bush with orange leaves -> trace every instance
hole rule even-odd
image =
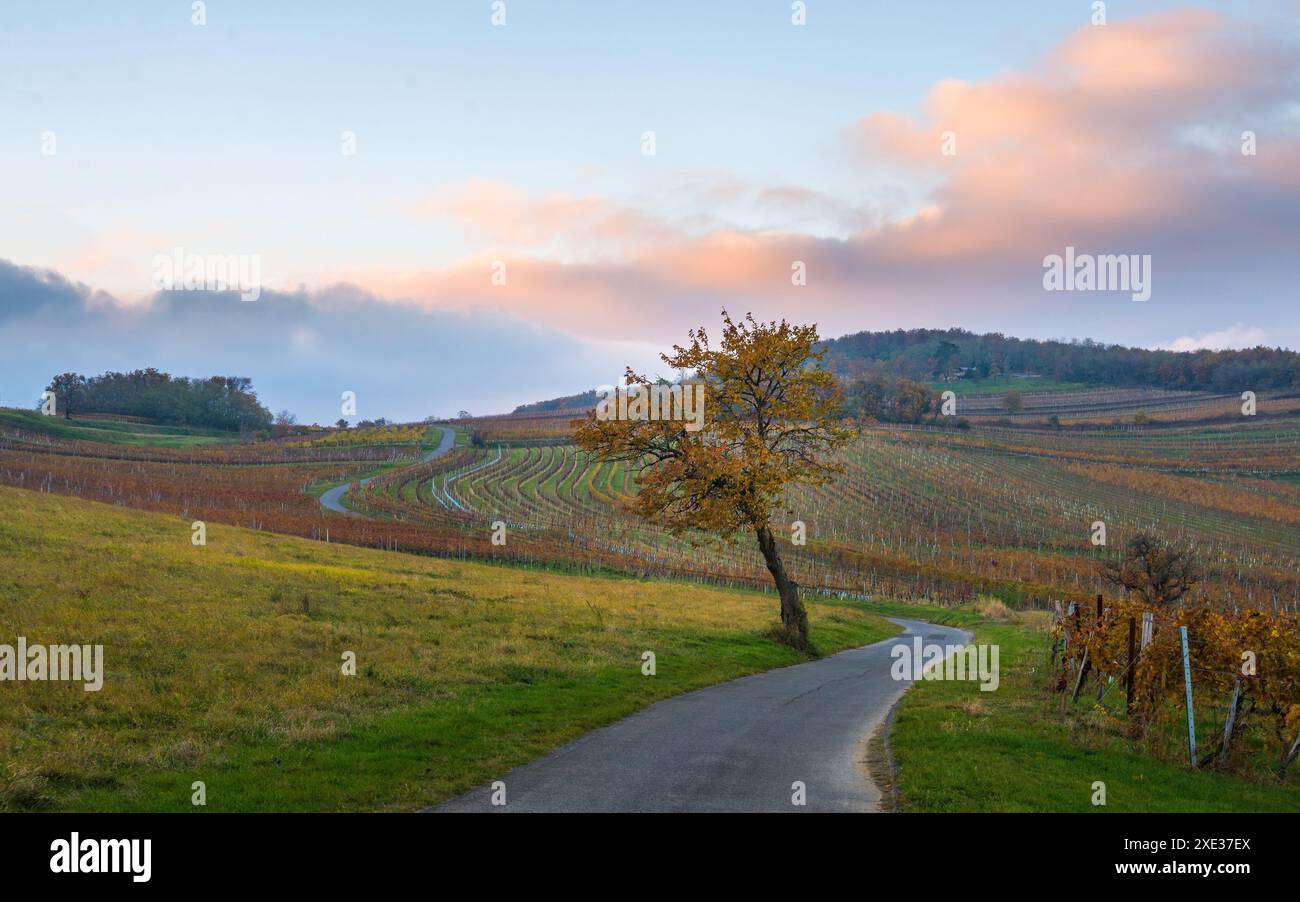
[[[1099,677],[1103,686],[1110,677],[1123,685],[1128,677],[1130,619],[1138,636],[1130,733],[1136,738],[1145,737],[1151,724],[1164,716],[1185,717],[1185,695],[1180,627],[1187,627],[1195,700],[1204,712],[1215,711],[1217,728],[1210,742],[1202,745],[1201,765],[1216,760],[1226,767],[1236,740],[1254,724],[1272,733],[1278,743],[1277,774],[1281,780],[1300,749],[1300,616],[1262,611],[1228,611],[1208,603],[1155,606],[1141,599],[1125,598],[1105,603],[1100,621],[1091,605],[1081,605],[1073,615],[1059,617],[1053,629],[1056,640],[1065,643],[1066,655],[1078,665],[1072,677],[1057,682],[1060,691],[1072,680],[1079,685],[1078,668]],[[1144,614],[1152,615],[1151,639],[1143,649],[1140,642]],[[1235,698],[1232,733],[1224,735],[1228,710]]]

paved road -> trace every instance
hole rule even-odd
[[[909,620],[896,620],[906,631],[881,642],[808,663],[765,672],[662,701],[608,727],[593,732],[505,775],[506,806],[491,805],[492,786],[482,786],[431,810],[443,812],[864,811],[876,810],[880,794],[860,767],[863,742],[910,683],[892,680],[890,649],[899,642],[910,645],[915,634],[937,644],[965,644],[970,636],[960,630]],[[793,781],[805,783],[807,806],[797,807],[791,803]]]
[[[330,489],[321,495],[320,502],[327,510],[357,516],[361,515],[344,507],[341,502],[350,487],[350,483],[345,483]],[[421,462],[427,462],[448,452],[454,446],[455,438],[455,430],[449,427],[441,427],[441,436],[439,445],[424,456]],[[360,485],[365,485],[374,477],[358,480]]]

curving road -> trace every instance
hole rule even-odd
[[[482,786],[431,810],[441,812],[575,812],[874,811],[880,794],[862,768],[863,744],[910,683],[892,679],[890,649],[919,635],[928,643],[963,645],[971,638],[964,631],[917,621],[897,619],[906,631],[877,643],[804,664],[769,671],[661,701],[610,726],[597,730],[505,775],[506,805],[491,805],[492,786]],[[806,785],[806,806],[796,807],[791,801],[794,780]]]
[[[350,487],[350,481],[330,489],[321,495],[320,502],[327,510],[354,516],[363,516],[343,506],[341,502]],[[450,451],[454,445],[455,439],[455,430],[449,427],[441,427],[440,444],[424,456],[420,462],[427,462]],[[374,477],[358,480],[358,485],[365,485]]]

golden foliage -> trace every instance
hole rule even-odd
[[[751,315],[737,323],[724,310],[721,346],[714,348],[704,327],[689,331],[689,343],[661,356],[669,367],[694,373],[686,385],[702,385],[705,393],[704,422],[697,431],[681,420],[603,418],[597,410],[575,425],[574,441],[597,458],[634,462],[639,493],[631,504],[637,513],[677,534],[696,529],[728,536],[743,528],[764,529],[789,483],[822,484],[840,469],[828,456],[851,436],[837,421],[839,398],[835,377],[821,366],[822,352],[813,351],[817,338],[815,325],[793,326],[786,322],[757,323]],[[627,385],[651,387],[651,380],[628,369]]]

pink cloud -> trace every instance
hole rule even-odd
[[[1300,142],[1275,128],[1293,94],[1300,56],[1293,47],[1212,13],[1185,10],[1077,30],[1048,55],[1037,70],[973,83],[949,80],[935,84],[917,115],[878,111],[859,120],[852,135],[866,168],[885,162],[937,176],[939,185],[908,216],[879,225],[865,210],[848,237],[815,237],[797,230],[745,231],[717,224],[701,233],[661,216],[602,197],[531,196],[502,184],[477,182],[441,192],[419,206],[422,215],[452,218],[489,248],[478,257],[438,271],[345,274],[379,293],[430,306],[497,308],[579,333],[606,338],[677,338],[685,326],[713,320],[720,305],[857,327],[949,317],[979,302],[981,309],[1016,310],[1038,302],[1042,257],[1069,244],[1097,252],[1152,253],[1162,269],[1193,284],[1207,265],[1207,249],[1238,263],[1293,251],[1300,180]],[[799,210],[844,218],[843,203],[801,186],[771,185],[750,193],[797,223]],[[1258,157],[1242,156],[1236,136],[1247,127],[1262,135]],[[1224,136],[1221,148],[1186,140],[1186,129]],[[497,259],[507,266],[508,285],[492,286],[489,267]],[[791,268],[798,260],[808,268],[807,287],[791,285]],[[733,199],[748,190],[733,181],[717,190]],[[945,131],[955,134],[957,155],[942,154]],[[557,246],[571,251],[565,258],[544,251]],[[717,221],[710,209],[698,221]]]
[[[418,217],[449,219],[461,224],[469,242],[532,247],[560,242],[571,248],[624,247],[665,240],[673,234],[671,228],[645,212],[624,206],[602,196],[577,197],[561,193],[533,196],[513,186],[496,181],[472,180],[463,184],[445,188],[415,204],[414,211]]]

